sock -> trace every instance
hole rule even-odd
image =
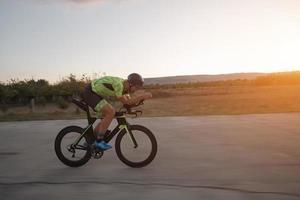
[[[97,132],[96,135],[96,140],[97,142],[101,142],[103,140],[104,134],[105,133]]]

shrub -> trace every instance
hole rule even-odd
[[[4,113],[6,113],[8,110],[8,106],[9,105],[4,104],[0,105],[0,110]]]
[[[56,102],[56,103],[60,109],[67,109],[69,107],[69,103],[62,97],[59,97]]]
[[[45,106],[47,102],[46,98],[44,97],[40,97],[37,99],[37,103],[43,106]]]

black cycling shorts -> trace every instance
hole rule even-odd
[[[102,100],[104,99],[99,95],[92,91],[92,87],[91,84],[88,84],[85,88],[83,93],[82,95],[83,99],[88,105],[94,109],[95,109],[96,105]]]

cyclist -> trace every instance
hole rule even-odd
[[[96,137],[95,146],[103,150],[106,150],[112,148],[112,146],[106,143],[103,139],[104,135],[113,119],[116,111],[108,101],[108,100],[113,98],[117,100],[122,102],[123,104],[132,105],[136,104],[142,100],[152,98],[152,94],[149,92],[143,92],[135,97],[130,97],[129,94],[138,90],[141,89],[144,83],[142,76],[136,73],[133,73],[128,76],[126,80],[118,77],[107,76],[94,80],[89,84],[85,88],[83,95],[83,100],[91,107],[96,111],[98,115],[104,116],[100,123],[95,127],[94,132]]]

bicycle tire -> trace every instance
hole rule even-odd
[[[125,129],[124,131],[123,129],[118,135],[115,142],[115,147],[116,153],[119,159],[125,164],[131,167],[136,168],[140,168],[144,167],[152,162],[155,157],[157,153],[157,142],[155,137],[151,131],[147,128],[143,126],[139,125],[130,125],[129,129],[130,128],[132,130],[137,130],[142,132],[146,134],[149,138],[151,142],[151,152],[147,158],[142,161],[138,162],[133,162],[127,159],[123,154],[121,148],[121,142],[126,133]]]
[[[82,134],[84,131],[84,129],[80,127],[76,126],[68,126],[70,127],[66,127],[60,131],[56,137],[55,142],[55,151],[57,156],[61,162],[68,166],[73,167],[79,167],[85,164],[90,160],[91,156],[91,151],[88,147],[86,153],[83,157],[83,158],[77,161],[73,161],[66,158],[62,152],[61,145],[62,139],[69,133],[77,133]],[[84,135],[85,140],[88,141],[87,135]]]

